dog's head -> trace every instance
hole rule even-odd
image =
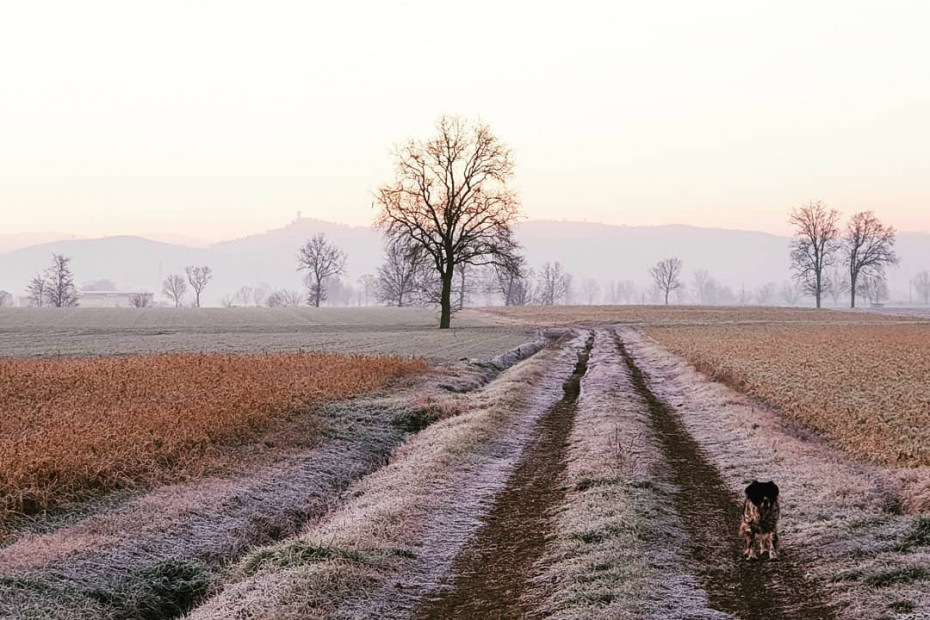
[[[761,509],[769,508],[777,501],[779,490],[778,486],[772,481],[766,482],[759,482],[754,480],[746,487],[745,492],[746,496],[753,504]]]

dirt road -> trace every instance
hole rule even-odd
[[[572,376],[565,383],[565,398],[539,420],[536,435],[485,519],[483,527],[456,560],[443,586],[422,602],[414,615],[418,618],[528,618],[544,616],[539,607],[540,577],[545,571],[545,548],[556,536],[553,513],[566,501],[565,469],[566,449],[573,432],[585,432],[573,427],[579,407],[598,399],[577,400],[580,393],[606,389],[614,399],[631,402],[648,423],[643,440],[652,445],[660,461],[651,474],[672,489],[671,508],[686,537],[683,550],[672,537],[640,535],[648,541],[647,557],[679,553],[683,567],[693,573],[704,592],[704,611],[682,610],[677,617],[706,617],[827,619],[835,616],[818,587],[806,579],[803,559],[788,545],[780,562],[747,562],[742,559],[737,534],[740,499],[725,483],[719,471],[704,456],[700,446],[680,422],[674,410],[652,393],[648,379],[616,333],[604,329],[595,331]],[[601,373],[618,378],[609,385],[588,382],[584,375],[595,339],[601,352],[615,346],[619,354],[591,360],[603,366]],[[546,617],[595,617],[587,600],[583,612],[569,600],[558,610],[549,605]],[[633,424],[632,418],[615,420],[617,425]],[[608,535],[589,536],[591,545]],[[600,570],[610,570],[607,562]]]

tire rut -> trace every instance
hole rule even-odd
[[[674,498],[675,507],[689,536],[687,552],[698,568],[698,574],[713,609],[747,620],[761,619],[832,620],[835,615],[813,583],[804,578],[802,565],[789,549],[779,561],[746,562],[742,557],[737,531],[740,519],[740,499],[727,486],[719,470],[706,459],[699,445],[686,429],[677,414],[651,391],[644,373],[640,370],[618,335],[618,348],[630,372],[635,391],[649,409],[651,430],[658,440],[669,469],[669,477],[677,488]]]
[[[564,397],[539,419],[534,436],[508,481],[507,486],[497,498],[476,537],[460,554],[453,564],[450,578],[435,592],[424,599],[414,614],[414,618],[524,618],[530,613],[530,606],[523,596],[534,574],[533,565],[543,557],[550,525],[551,511],[565,500],[566,491],[561,480],[566,466],[565,453],[574,422],[577,402],[594,339],[591,333],[583,351],[579,353],[573,373],[563,385]]]

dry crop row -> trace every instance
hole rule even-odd
[[[380,388],[393,378],[426,369],[423,361],[408,358],[296,353],[290,354],[232,355],[176,354],[87,359],[0,359],[0,516],[19,511],[29,512],[93,492],[157,478],[169,472],[182,475],[202,468],[218,445],[244,441],[315,405]]]
[[[741,326],[650,328],[647,333],[670,349],[691,361],[699,370],[781,408],[792,421],[826,436],[845,450],[878,464],[909,467],[930,466],[930,324],[876,326]]]

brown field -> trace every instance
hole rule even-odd
[[[720,326],[649,328],[646,333],[711,376],[780,408],[793,422],[826,436],[843,449],[876,464],[904,467],[930,466],[930,324],[907,325],[789,326]]]
[[[313,406],[383,387],[391,379],[427,368],[424,361],[409,358],[352,356],[328,353],[295,353],[287,354],[174,354],[86,359],[0,359],[0,517],[11,512],[29,512],[93,492],[164,477],[167,472],[184,476],[186,468],[202,469],[217,446],[246,439]]]
[[[926,319],[925,315],[904,317],[868,312],[855,312],[802,308],[698,306],[654,306],[632,305],[628,306],[557,306],[491,307],[481,309],[485,313],[531,324],[552,325],[594,324],[613,323],[655,325],[673,325],[735,323],[852,323],[884,323]]]

